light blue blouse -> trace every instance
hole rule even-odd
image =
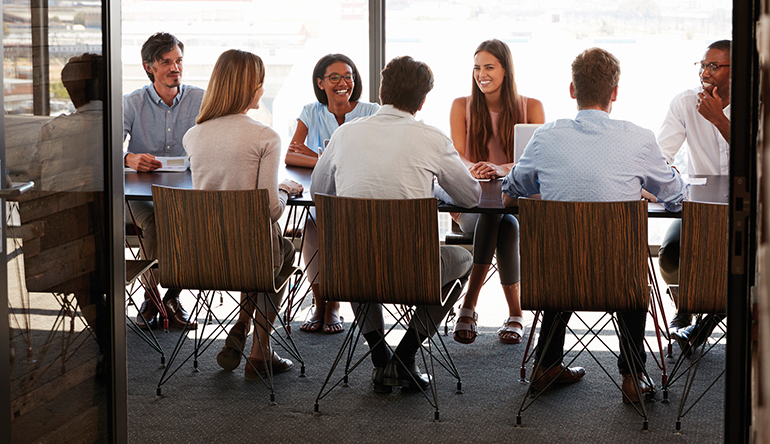
[[[302,121],[308,129],[308,134],[305,143],[306,146],[317,153],[319,147],[323,148],[323,141],[331,138],[332,133],[339,127],[335,116],[329,111],[327,106],[317,101],[304,106],[298,120]],[[345,123],[349,122],[357,118],[373,115],[379,110],[380,106],[374,103],[359,101],[354,109],[345,115]]]

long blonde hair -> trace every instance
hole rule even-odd
[[[513,162],[513,128],[516,123],[528,123],[520,121],[519,110],[519,97],[515,81],[514,70],[511,52],[507,44],[497,39],[481,42],[474,55],[484,50],[497,58],[505,72],[505,76],[501,88],[501,96],[502,108],[498,124],[502,144],[509,162]],[[471,119],[469,129],[469,145],[466,149],[472,161],[484,161],[489,159],[489,150],[488,145],[493,133],[491,118],[484,95],[476,83],[475,79],[472,79],[471,110]]]
[[[219,57],[215,65],[206,91],[203,98],[200,112],[196,120],[197,124],[226,115],[241,113],[247,109],[264,82],[265,72],[264,64],[260,57],[250,52],[232,49],[224,52]]]

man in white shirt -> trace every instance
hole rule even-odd
[[[327,147],[313,171],[310,190],[311,196],[320,193],[349,197],[376,199],[416,199],[434,196],[434,175],[448,196],[440,195],[443,200],[451,199],[457,205],[465,207],[477,206],[481,196],[481,188],[461,160],[450,139],[438,129],[415,119],[414,114],[423,106],[427,93],[433,88],[433,74],[427,65],[408,57],[399,57],[390,61],[383,70],[380,96],[383,106],[376,114],[347,123],[335,131]],[[430,380],[421,373],[414,360],[421,341],[435,333],[431,325],[428,332],[423,326],[431,323],[418,321],[427,314],[439,324],[462,292],[461,287],[455,289],[443,306],[418,306],[409,328],[394,352],[399,359],[393,358],[383,340],[384,324],[381,307],[371,306],[365,319],[359,320],[362,333],[370,347],[374,367],[373,382],[375,393],[390,393],[393,386],[411,387],[415,385],[424,390],[430,386]],[[441,272],[442,286],[450,285],[459,278],[464,285],[472,268],[472,255],[463,248],[455,246],[441,246]],[[393,223],[398,223],[396,214]]]
[[[701,85],[696,88],[682,92],[673,99],[666,117],[657,136],[657,140],[668,162],[673,163],[674,158],[686,140],[688,149],[686,170],[687,174],[716,175],[729,175],[730,105],[730,66],[731,44],[730,40],[720,40],[709,45],[700,63],[700,79]],[[679,251],[681,227],[681,218],[672,223],[663,240],[659,252],[659,263],[662,277],[668,285],[679,283]],[[687,347],[688,340],[695,326],[690,326],[692,314],[678,312],[668,327],[687,354],[692,348]],[[706,321],[711,328],[700,329],[705,333],[692,340],[698,342],[707,338],[706,329],[709,333],[715,325],[713,317],[707,317]],[[669,294],[676,300],[677,289]]]

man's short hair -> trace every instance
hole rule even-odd
[[[400,110],[414,114],[420,108],[426,97],[428,92],[432,90],[434,83],[434,78],[431,70],[427,64],[406,56],[393,58],[381,72],[382,79],[381,83],[380,96],[383,104],[389,104]]]
[[[732,52],[731,51],[731,41],[729,40],[719,40],[712,43],[708,46],[708,49],[714,49],[718,50],[725,51],[728,53]]]
[[[103,56],[91,53],[85,53],[80,55],[70,58],[63,68],[61,74],[61,79],[64,86],[66,88],[75,107],[78,108],[94,100],[103,100],[104,95],[103,62]]]
[[[184,53],[184,44],[171,34],[163,32],[159,32],[149,37],[147,41],[143,45],[141,49],[141,53],[143,64],[147,63],[151,65],[156,61],[161,59],[163,55],[173,50],[175,46],[179,46],[180,50]],[[145,68],[145,72],[153,83],[154,81],[154,75]]]
[[[574,95],[577,101],[579,108],[583,108],[596,106],[605,107],[611,102],[613,91],[619,83],[620,73],[620,65],[618,59],[607,51],[600,48],[589,48],[576,57],[572,64],[572,80]]]

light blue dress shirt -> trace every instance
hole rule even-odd
[[[128,152],[135,154],[147,153],[156,156],[166,156],[177,157],[186,155],[182,142],[184,134],[195,124],[195,120],[200,111],[204,90],[197,87],[183,84],[179,86],[179,91],[170,107],[160,98],[152,84],[150,84],[124,96],[123,101],[124,126],[123,135],[123,141],[130,134]]]
[[[308,129],[308,134],[306,138],[305,145],[312,150],[317,153],[319,147],[323,148],[323,141],[331,138],[332,133],[340,126],[337,122],[336,117],[328,110],[328,106],[318,102],[314,102],[304,106],[298,120],[302,121]],[[349,122],[357,118],[369,116],[374,114],[379,110],[380,106],[374,103],[359,101],[354,109],[345,115],[345,123]]]
[[[626,121],[609,119],[609,113],[599,110],[580,110],[575,120],[563,119],[545,124],[536,131],[524,151],[520,160],[503,180],[502,188],[505,193],[514,198],[540,193],[543,199],[561,201],[628,201],[640,199],[642,187],[656,196],[669,211],[681,211],[682,202],[689,194],[689,184],[685,184],[679,175],[667,164],[653,132]]]

